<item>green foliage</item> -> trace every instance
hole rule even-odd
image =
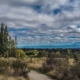
[[[67,53],[70,57],[72,54],[71,50],[69,49],[68,48]]]
[[[15,43],[13,39],[11,39],[11,37],[9,35],[7,26],[6,26],[2,23],[1,22],[0,35],[0,55],[3,55],[4,56],[6,51],[10,50],[11,51],[7,53],[10,54],[12,49],[15,48]]]
[[[33,56],[37,56],[39,53],[37,50],[33,50]]]
[[[56,53],[57,55],[61,55],[60,51],[57,51]]]
[[[0,34],[0,53],[3,54],[4,54],[5,51],[8,50],[8,33],[7,26],[6,26],[2,23],[1,22]]]
[[[33,56],[35,57],[38,56],[39,53],[38,50],[28,50],[30,51],[26,51],[26,55]]]
[[[15,50],[15,57],[18,58],[24,58],[25,56],[25,52],[22,50]]]

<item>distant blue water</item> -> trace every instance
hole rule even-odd
[[[54,48],[80,48],[80,42],[76,42],[78,43],[75,43],[71,45],[54,45],[56,46],[52,45],[43,45],[31,46],[24,46],[20,48],[51,48],[49,49]]]

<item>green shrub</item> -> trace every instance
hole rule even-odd
[[[18,58],[24,58],[25,56],[25,52],[22,50],[15,50],[15,57]]]
[[[39,53],[38,50],[28,50],[30,51],[26,51],[26,55],[33,56],[34,57],[38,56]]]
[[[61,54],[60,51],[57,51],[56,54],[58,56],[62,55]]]

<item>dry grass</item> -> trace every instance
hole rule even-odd
[[[29,68],[32,68],[37,70],[38,69],[42,68],[42,64],[46,61],[46,58],[32,58],[32,62],[30,62],[30,58],[25,58],[24,61],[26,61],[28,65]],[[27,80],[23,77],[8,77],[8,80]],[[53,70],[47,73],[47,74],[51,76],[55,75],[56,71],[57,70]],[[74,63],[74,59],[70,58],[72,59],[69,59],[69,63],[71,63],[68,65],[73,65]],[[14,58],[11,57],[7,60],[13,61],[17,59]],[[1,74],[0,79],[1,80],[2,80],[3,76]],[[0,58],[5,60],[7,59],[5,58]],[[30,78],[29,80],[31,80]]]
[[[69,60],[69,65],[74,65],[74,60],[75,59],[71,58]]]
[[[45,62],[46,58],[33,58],[31,63],[29,58],[28,61],[28,67],[35,69],[37,69],[41,68],[43,63]]]
[[[0,80],[28,80],[23,77],[14,77],[10,76],[12,77],[6,77],[8,78],[4,77],[3,79],[3,75],[0,75]]]
[[[30,58],[25,59],[28,64],[28,67],[35,69],[39,69],[42,68],[42,64],[45,63],[46,59],[45,57],[43,58],[32,58],[32,62],[30,62]],[[75,59],[71,58],[69,60],[69,65],[73,65],[74,64],[74,60]],[[54,70],[53,72],[53,69],[51,73],[53,74]],[[62,58],[61,57],[61,59],[62,59]]]
[[[56,72],[58,72],[56,70],[52,70],[46,73],[50,76],[56,76]],[[74,60],[75,59],[71,58],[69,60],[69,66],[75,65],[74,64]]]
[[[10,73],[11,71],[11,76],[5,75],[3,77],[2,73],[0,76],[0,80],[29,80],[29,79],[22,76],[14,76],[13,73],[14,72],[12,68],[11,70]],[[16,58],[11,57],[7,58],[1,57],[0,60],[2,60],[7,61],[7,60],[11,62],[16,60]]]

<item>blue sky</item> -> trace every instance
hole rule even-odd
[[[18,47],[28,46],[47,45],[66,45],[66,44],[70,45],[72,44],[80,41],[80,0],[0,0],[0,23],[2,23],[6,24],[9,28],[9,32],[13,39],[16,35],[18,38]]]

